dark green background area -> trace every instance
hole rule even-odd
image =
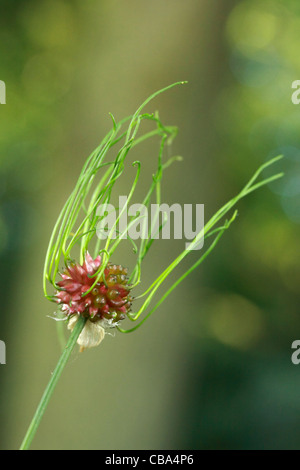
[[[158,109],[164,124],[179,126],[179,134],[172,147],[172,154],[185,158],[168,169],[163,183],[163,202],[205,204],[206,220],[241,188],[260,164],[281,152],[286,158],[276,165],[276,171],[284,171],[286,177],[239,202],[239,217],[209,258],[168,299],[143,327],[130,335],[107,336],[99,348],[80,354],[75,350],[50,404],[33,445],[33,449],[300,449],[300,368],[291,363],[291,343],[300,337],[299,301],[300,269],[299,235],[300,211],[300,106],[292,105],[292,82],[300,79],[300,8],[298,0],[190,0],[68,1],[54,0],[0,1],[0,77],[7,85],[7,104],[0,107],[0,284],[1,288],[0,337],[7,345],[7,366],[0,366],[0,449],[17,449],[60,353],[55,322],[47,317],[53,315],[53,305],[44,299],[42,289],[43,262],[52,227],[88,155],[110,129],[109,111],[119,120],[133,113],[145,98],[158,89],[182,79],[190,83],[161,95],[146,108],[149,113]],[[146,288],[184,246],[184,241],[160,241],[145,262],[142,288]],[[153,160],[157,158],[158,141],[137,149],[137,158],[142,162],[141,191],[151,175]],[[195,252],[177,270],[174,280],[198,257]],[[124,244],[124,258],[114,261],[125,264],[130,244]],[[126,194],[126,188],[120,185],[120,194]]]

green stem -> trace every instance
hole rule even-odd
[[[66,346],[62,353],[62,354],[55,369],[47,386],[30,425],[20,448],[20,450],[29,450],[31,444],[45,412],[63,370],[66,365],[74,347],[81,332],[82,331],[86,321],[86,319],[80,317],[75,326],[70,336]]]

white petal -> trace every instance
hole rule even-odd
[[[92,322],[88,320],[85,325],[78,339],[77,343],[81,346],[81,350],[98,346],[103,340],[105,335],[105,331],[103,327],[101,326],[100,321],[96,322]]]
[[[68,325],[68,329],[72,331],[73,331],[74,328],[79,318],[79,315],[77,314],[73,315],[69,320]]]

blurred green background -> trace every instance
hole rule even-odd
[[[205,203],[206,219],[240,189],[260,164],[281,152],[287,157],[275,169],[287,173],[284,179],[242,200],[238,219],[206,262],[186,280],[141,329],[131,335],[108,336],[99,348],[80,354],[75,351],[48,407],[32,449],[300,449],[300,368],[291,363],[291,343],[300,337],[299,301],[300,269],[299,235],[300,221],[300,108],[291,103],[292,82],[300,78],[300,3],[296,0],[205,0],[125,1],[0,0],[0,77],[7,85],[7,104],[0,107],[0,266],[1,290],[0,339],[7,343],[7,366],[0,366],[0,449],[18,448],[60,352],[55,322],[46,316],[53,314],[53,305],[44,299],[42,291],[42,267],[53,224],[87,157],[110,128],[109,111],[118,120],[133,113],[143,100],[154,91],[179,80],[188,80],[190,84],[169,91],[147,106],[147,112],[159,110],[163,121],[180,129],[171,151],[185,160],[167,170],[163,191],[164,202]],[[178,242],[160,242],[145,264],[142,287],[147,287],[183,246]],[[141,147],[139,157],[146,170],[157,154],[157,144]],[[197,255],[193,253],[177,271],[178,277]]]

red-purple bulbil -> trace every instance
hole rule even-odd
[[[104,275],[90,291],[96,280],[95,274],[99,269],[101,265],[101,256],[94,259],[87,252],[83,265],[74,263],[69,265],[65,272],[61,276],[63,280],[57,283],[60,290],[56,294],[57,301],[61,306],[63,312],[68,316],[78,314],[87,318],[91,321],[107,320],[111,323],[115,323],[125,318],[126,314],[130,311],[131,303],[130,289],[128,285],[127,270],[119,265],[108,264],[104,271]]]

